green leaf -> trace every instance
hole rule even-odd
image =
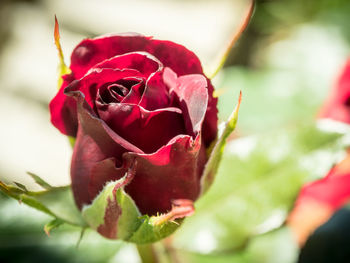
[[[220,162],[228,136],[234,131],[238,119],[238,115],[239,109],[241,102],[242,93],[240,92],[238,103],[235,109],[232,113],[228,120],[225,124],[223,131],[219,137],[214,143],[213,149],[211,150],[209,158],[207,163],[204,169],[203,174],[201,178],[201,195],[203,195],[209,188],[212,184],[215,178]]]
[[[44,226],[44,230],[47,235],[50,236],[50,232],[51,230],[56,228],[63,224],[65,222],[62,220],[57,218],[53,220],[48,223]]]
[[[28,191],[25,185],[22,184],[17,182],[14,182],[14,184],[22,190],[26,192]]]

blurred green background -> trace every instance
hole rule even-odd
[[[299,252],[290,232],[284,225],[285,218],[292,206],[301,185],[305,182],[325,175],[331,165],[343,156],[344,137],[338,133],[323,132],[315,128],[315,117],[348,56],[350,44],[350,2],[346,0],[256,0],[255,12],[248,28],[230,54],[224,68],[213,81],[219,94],[219,112],[221,120],[226,120],[235,105],[239,91],[244,93],[235,140],[229,143],[217,179],[208,194],[196,204],[197,213],[186,221],[182,228],[174,235],[173,242],[179,262],[296,262]],[[113,32],[134,31],[159,38],[172,40],[185,45],[199,56],[205,69],[210,68],[216,57],[226,45],[242,18],[249,0],[134,0],[122,1],[102,0],[46,1],[42,0],[20,1],[2,0],[0,4],[0,114],[1,118],[0,141],[0,180],[7,182],[21,182],[31,189],[39,189],[25,171],[35,172],[53,185],[69,185],[69,165],[71,150],[68,142],[49,122],[48,103],[56,92],[57,66],[58,60],[53,38],[54,13],[58,17],[66,63],[74,46],[83,38]],[[0,262],[140,262],[135,247],[130,244],[107,240],[88,230],[77,250],[76,245],[80,232],[74,227],[62,226],[47,237],[42,226],[49,221],[48,217],[0,194]]]

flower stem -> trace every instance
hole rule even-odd
[[[140,257],[142,261],[142,263],[160,263],[159,259],[158,258],[157,253],[152,244],[147,244],[145,245],[137,245],[137,249]]]

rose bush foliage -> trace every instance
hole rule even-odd
[[[195,201],[200,193],[200,180],[208,158],[207,149],[217,137],[217,99],[212,97],[213,87],[209,79],[205,77],[199,60],[194,53],[182,46],[169,41],[163,41],[135,34],[113,35],[83,40],[73,51],[71,57],[70,73],[63,76],[63,84],[50,104],[51,122],[64,134],[76,138],[71,165],[72,189],[77,206],[81,209],[85,206],[91,204],[108,182],[124,179],[123,186],[142,214],[151,216],[171,211],[174,200],[182,199]],[[106,211],[105,220],[110,212],[116,221],[120,212]],[[111,237],[105,228],[101,234]],[[107,209],[119,209],[117,205]]]

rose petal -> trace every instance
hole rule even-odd
[[[76,102],[73,98],[67,97],[64,93],[64,88],[68,85],[66,81],[62,84],[62,88],[58,92],[54,98],[50,102],[49,107],[51,119],[51,123],[62,133],[69,136],[75,137],[77,132],[78,124],[76,110]]]
[[[204,163],[199,162],[198,156],[201,146],[201,139],[199,135],[194,142],[192,137],[187,135],[181,135],[176,137],[154,154],[145,154],[129,153],[125,154],[125,159],[133,158],[137,161],[136,174],[132,182],[125,188],[127,193],[133,198],[142,214],[154,215],[167,212],[171,210],[172,199],[187,199],[194,200],[198,197],[199,191],[199,172],[203,169]]]
[[[208,101],[207,112],[203,123],[202,132],[202,137],[204,142],[207,147],[209,147],[212,142],[216,139],[217,135],[218,120],[218,116],[217,101],[219,99],[213,97],[213,93],[214,89],[209,79],[207,79],[208,85],[208,96],[209,94]]]
[[[110,175],[105,175],[102,179],[100,174],[104,171],[103,170],[94,168],[97,164],[107,158],[115,158],[116,162],[115,165],[122,166],[122,157],[123,153],[130,151],[132,152],[143,153],[143,151],[128,142],[113,131],[101,120],[95,116],[92,110],[84,99],[84,95],[79,91],[72,91],[67,94],[73,96],[77,101],[77,105],[79,124],[79,129],[73,153],[71,169],[72,187],[76,202],[79,208],[84,204],[90,203],[94,197],[94,194],[100,190],[105,182],[106,176],[117,177],[114,173]],[[90,185],[90,180],[93,180],[98,183],[92,189]],[[90,179],[98,173],[101,178],[95,179]],[[121,173],[126,171],[120,169]],[[94,173],[91,172],[95,169]]]
[[[162,75],[163,75],[163,72],[157,72],[154,74],[147,80],[145,90],[141,99],[139,103],[140,106],[148,110],[154,110],[169,107],[170,99],[168,89],[164,83]]]
[[[134,104],[138,104],[140,101],[142,97],[142,95],[144,91],[145,86],[144,81],[142,78],[138,83],[132,86],[130,91],[129,92],[124,98],[121,102],[122,103]]]
[[[170,68],[180,76],[190,74],[204,74],[202,68],[201,64],[197,56],[192,52],[183,46],[169,41],[157,40],[137,34],[126,34],[122,35],[112,35],[104,36],[92,39],[85,39],[76,47],[71,56],[71,70],[75,73],[77,78],[83,75],[92,67],[96,64],[104,60],[121,54],[138,51],[144,51],[150,53],[163,63],[164,66]],[[216,138],[217,132],[217,98],[213,98],[213,87],[209,79],[207,79],[207,84],[209,99],[206,116],[203,125],[203,131],[202,135],[204,142],[208,145]],[[152,110],[151,108],[145,107],[147,109]]]
[[[92,198],[93,198],[102,190],[104,185],[108,182],[117,180],[123,177],[130,167],[131,162],[128,163],[124,162],[120,167],[116,167],[116,163],[121,161],[114,158],[103,159],[101,162],[96,163],[96,165],[92,167],[90,175],[89,185],[87,190]]]
[[[128,35],[112,35],[104,36],[92,39],[84,39],[74,50],[71,57],[71,70],[75,73],[75,77],[78,78],[82,77],[88,70],[98,63],[115,56],[137,51],[144,51],[150,53],[162,62],[166,66],[171,68],[179,75],[198,73],[202,73],[202,70],[200,62],[196,55],[183,46],[169,41],[155,40],[151,38],[136,34]]]
[[[74,81],[69,85],[65,89],[65,93],[68,93],[72,91],[80,91],[84,94],[86,102],[91,106],[89,107],[95,108],[94,104],[96,99],[97,91],[102,85],[111,84],[119,80],[130,77],[142,77],[142,74],[135,70],[127,69],[123,70],[115,69],[110,69],[95,69],[91,71],[79,80]]]
[[[106,105],[97,103],[97,110],[100,118],[106,122],[109,127],[122,137],[145,152],[150,153],[157,151],[161,147],[165,145],[174,137],[180,134],[186,134],[183,117],[181,111],[177,108],[166,108],[154,111],[149,111],[137,105],[121,103],[113,103]]]
[[[162,63],[156,58],[150,54],[145,52],[132,52],[121,55],[118,55],[111,58],[105,60],[95,65],[92,69],[99,68],[124,69],[133,69],[139,71],[147,79],[149,75],[157,71],[161,71],[163,67]]]
[[[319,118],[329,118],[350,124],[350,59],[346,64],[341,75],[340,76],[335,87],[332,89],[331,93],[328,98],[324,105],[321,109],[319,113]]]
[[[309,183],[303,187],[298,197],[297,204],[302,203],[304,199],[312,199],[317,201],[317,202],[325,204],[333,209],[338,209],[347,202],[350,198],[350,174],[338,174],[332,169],[327,176],[319,180]]]
[[[206,113],[208,100],[208,92],[206,87],[207,83],[205,77],[201,75],[197,74],[188,75],[177,78],[176,73],[169,68],[165,68],[163,76],[164,81],[169,88],[172,96],[176,96],[176,98],[184,115],[185,122],[187,131],[193,136],[195,136],[200,132],[203,121]]]
[[[79,91],[69,93],[78,100],[79,130],[72,160],[71,172],[73,193],[79,208],[84,204],[89,204],[107,181],[120,178],[124,173],[130,163],[137,161],[136,173],[135,177],[126,190],[137,204],[141,212],[152,215],[169,211],[171,207],[171,199],[186,199],[195,200],[199,193],[199,179],[206,160],[205,147],[201,145],[201,137],[197,136],[195,142],[189,135],[180,135],[174,138],[166,145],[153,154],[145,154],[139,149],[129,143],[114,132],[100,119],[93,115],[92,110],[84,100],[83,94]],[[113,167],[113,160],[117,163]],[[112,157],[116,158],[104,161]]]
[[[71,67],[72,72],[71,76],[78,79],[85,75],[85,73],[97,64],[102,62],[115,56],[137,51],[144,51],[150,53],[162,62],[164,66],[172,68],[179,76],[187,74],[204,74],[199,60],[194,53],[190,51],[181,45],[168,41],[154,40],[150,37],[146,37],[138,34],[125,34],[123,35],[114,35],[104,36],[92,39],[85,39],[75,48],[71,56]],[[216,138],[217,132],[217,98],[213,98],[213,87],[209,79],[207,79],[209,100],[207,109],[207,113],[203,125],[203,132],[202,137],[207,146]],[[53,121],[54,125],[64,133],[69,128],[62,128],[63,125],[58,124],[59,121]],[[61,112],[63,106],[58,104],[57,112]],[[149,108],[150,102],[147,106],[143,105],[146,109],[153,110],[155,108]],[[56,115],[51,119],[59,119]],[[73,112],[75,109],[68,109]]]

